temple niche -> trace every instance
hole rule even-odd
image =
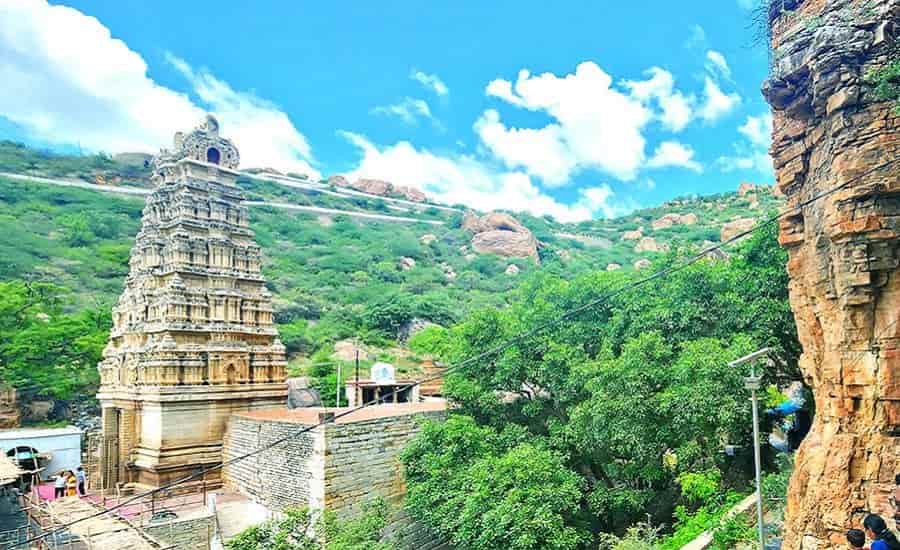
[[[231,141],[220,136],[218,122],[209,115],[204,124],[186,134],[176,133],[173,150],[162,150],[153,163],[155,189],[146,201],[140,230],[133,247],[125,287],[113,311],[113,327],[99,367],[101,384],[98,395],[102,408],[103,444],[101,451],[101,476],[105,489],[125,483],[157,485],[221,462],[221,450],[226,421],[231,413],[284,405],[286,398],[285,350],[274,326],[271,298],[260,270],[260,248],[254,241],[242,195],[236,183],[239,152]]]

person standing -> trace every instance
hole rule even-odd
[[[79,496],[86,496],[86,473],[84,470],[83,466],[79,465],[76,470],[77,492]]]
[[[64,471],[60,471],[56,477],[54,481],[54,498],[60,498],[65,496],[66,480],[66,476]]]
[[[876,514],[868,514],[864,519],[863,524],[867,537],[873,541],[871,545],[871,550],[900,550],[900,543],[892,531],[887,527],[886,523],[882,517]]]
[[[77,496],[77,480],[75,475],[73,471],[68,471],[66,479],[66,496]]]

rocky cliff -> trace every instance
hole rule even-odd
[[[769,13],[774,62],[773,73],[762,89],[774,113],[773,155],[779,188],[794,206],[842,183],[847,187],[812,203],[782,222],[779,239],[789,252],[790,296],[803,349],[801,369],[816,398],[815,426],[797,453],[795,472],[789,488],[784,547],[788,549],[844,548],[846,529],[859,526],[866,510],[892,516],[888,499],[900,462],[900,316],[900,165],[883,166],[886,161],[900,159],[900,121],[892,104],[878,99],[866,83],[872,71],[898,57],[893,35],[900,26],[900,0],[797,0],[771,2]]]

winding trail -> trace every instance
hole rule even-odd
[[[344,215],[357,218],[395,223],[411,224],[444,225],[443,221],[422,219],[413,217],[395,216],[300,205],[281,202],[259,201],[245,201],[246,205],[256,207],[269,207],[297,211],[302,211],[321,214]],[[74,180],[67,180],[11,173],[0,172],[0,177],[16,180],[66,187],[77,188],[100,192],[122,194],[134,196],[145,196],[151,193],[150,189],[131,187],[103,185]],[[331,192],[327,190],[321,191],[347,198],[346,196]]]

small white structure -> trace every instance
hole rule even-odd
[[[392,385],[396,383],[395,373],[395,369],[391,364],[380,362],[376,362],[371,368],[371,377],[377,385]]]
[[[420,399],[419,387],[414,380],[400,380],[396,379],[395,367],[390,364],[377,361],[371,368],[370,373],[371,379],[362,379],[358,381],[351,379],[345,380],[345,389],[349,407],[354,407],[364,404],[381,404],[418,403]]]
[[[35,459],[43,470],[39,473],[42,479],[47,479],[62,470],[75,470],[81,463],[81,445],[82,431],[74,426],[70,426],[62,428],[22,428],[6,430],[0,430],[0,451],[6,456],[19,464],[22,469],[32,469]]]

